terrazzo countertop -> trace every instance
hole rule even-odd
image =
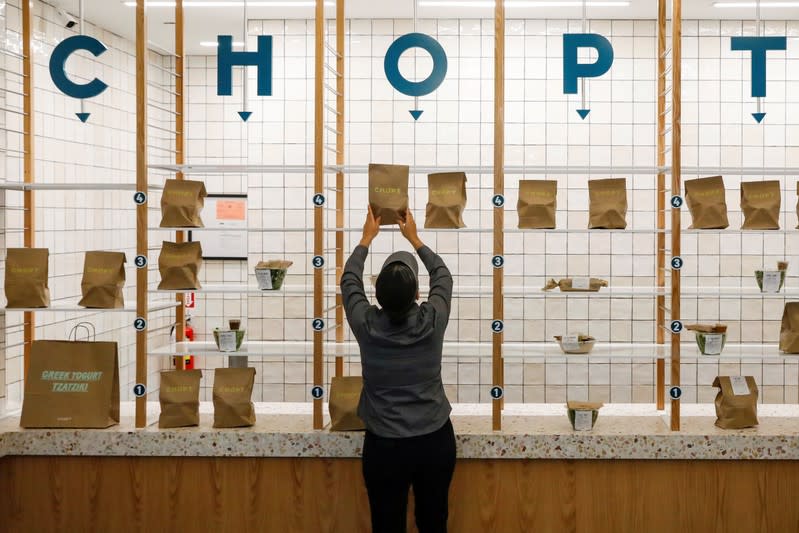
[[[759,410],[759,427],[743,430],[722,430],[714,426],[713,405],[682,405],[682,432],[669,431],[668,413],[658,412],[650,405],[608,405],[602,409],[595,428],[589,432],[572,431],[563,405],[506,405],[502,432],[491,431],[490,404],[460,404],[454,406],[452,418],[457,438],[459,458],[468,459],[742,459],[799,460],[799,405],[760,405]],[[311,428],[311,404],[256,404],[257,422],[254,427],[241,429],[214,429],[211,403],[201,404],[201,423],[199,427],[163,430],[157,428],[158,403],[148,405],[148,427],[138,430],[133,427],[132,404],[123,403],[121,424],[104,430],[36,430],[19,428],[19,415],[0,418],[0,455],[101,456],[323,457],[338,458],[360,458],[363,439],[363,433],[315,431]]]

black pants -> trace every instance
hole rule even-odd
[[[413,487],[415,498],[415,519],[420,533],[446,533],[447,529],[449,487],[454,471],[456,455],[454,430],[449,419],[442,428],[430,434],[415,437],[396,439],[380,437],[367,431],[364,442],[362,468],[369,499],[373,533],[405,533],[409,486]]]

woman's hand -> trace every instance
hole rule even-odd
[[[416,251],[424,245],[418,236],[416,223],[410,209],[407,209],[405,220],[400,220],[399,224],[402,235],[408,240]]]
[[[379,234],[381,217],[375,218],[370,204],[368,207],[367,217],[363,227],[363,232],[360,244],[368,248],[375,237]]]

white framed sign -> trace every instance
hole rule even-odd
[[[248,256],[247,212],[247,195],[241,194],[210,194],[205,198],[204,207],[201,214],[205,229],[200,231],[189,232],[189,241],[201,241],[203,259],[216,260],[247,260]]]

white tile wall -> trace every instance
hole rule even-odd
[[[590,21],[589,30],[605,34],[614,45],[616,60],[610,74],[587,83],[591,117],[583,123],[575,113],[580,97],[561,95],[560,33],[580,30],[573,20],[514,20],[507,23],[506,156],[507,165],[655,166],[655,23],[651,21]],[[418,29],[439,38],[449,57],[449,76],[436,92],[419,100],[425,115],[415,124],[407,113],[414,101],[395,92],[385,79],[381,60],[391,41],[411,28],[407,20],[352,20],[347,23],[347,164],[363,166],[373,161],[423,165],[491,166],[493,157],[493,20],[420,20]],[[790,35],[788,54],[769,54],[768,118],[762,127],[752,124],[753,103],[748,97],[747,59],[729,50],[729,36],[754,33],[751,22],[684,21],[683,162],[685,166],[797,166],[799,118],[796,95],[799,22],[768,22],[767,32]],[[251,120],[240,122],[242,73],[234,73],[234,97],[215,96],[215,56],[188,57],[187,153],[190,163],[308,165],[313,161],[313,22],[301,20],[250,21],[250,43],[260,33],[274,35],[274,96],[256,98],[254,70],[249,72]],[[54,93],[43,66],[48,48],[65,33],[45,17],[37,73],[39,173],[42,179],[134,179],[132,44],[97,29],[114,52],[101,57],[112,89],[88,105],[94,116],[87,127],[70,118],[77,104]],[[201,175],[210,193],[248,193],[250,223],[265,230],[250,235],[248,262],[205,262],[204,282],[254,282],[252,267],[261,259],[286,258],[295,262],[285,283],[311,288],[311,233],[281,231],[312,227],[312,174]],[[614,287],[653,286],[655,234],[567,234],[519,233],[506,235],[506,286],[539,287],[550,277],[590,275],[607,278]],[[583,330],[606,342],[654,342],[654,303],[649,299],[576,298],[506,299],[506,340],[541,343],[565,331]],[[558,402],[570,399],[653,402],[654,363],[648,361],[571,363],[506,360],[506,393],[509,401]],[[93,198],[40,195],[42,239],[55,253],[54,297],[75,295],[81,267],[75,244],[89,242],[98,247],[123,247],[133,256],[133,211],[126,197],[114,194]],[[723,235],[684,235],[684,286],[752,286],[751,271],[796,254],[799,234],[741,235],[733,232]],[[423,237],[452,267],[457,286],[479,286],[487,295],[456,300],[447,340],[491,341],[491,234],[426,232]],[[199,297],[192,321],[200,340],[208,340],[211,329],[234,317],[242,317],[250,340],[310,340],[311,297],[264,298],[228,296]],[[728,322],[731,342],[775,342],[783,300],[721,300],[702,297],[683,300],[683,319]],[[714,391],[708,385],[716,373],[752,373],[762,386],[764,400],[793,402],[799,399],[797,364],[689,363],[683,371],[686,401],[709,401]],[[251,361],[258,371],[256,397],[268,401],[306,400],[311,378],[308,362],[273,358]],[[489,401],[490,367],[485,360],[446,358],[442,372],[452,401]],[[587,221],[587,175],[548,175],[559,182],[558,228],[584,231]],[[628,177],[629,228],[646,231],[655,225],[656,176],[643,174]],[[491,229],[493,176],[470,174],[467,226]],[[367,196],[365,174],[347,175],[346,225],[360,228]],[[408,246],[393,232],[375,241],[366,272],[375,273],[388,253]],[[161,129],[151,128],[151,161],[168,161],[172,142]],[[19,398],[18,353],[9,348],[5,369],[8,398]],[[425,54],[407,53],[400,62],[403,74],[425,76],[431,65]],[[516,226],[515,202],[518,180],[540,175],[507,175],[507,228]],[[123,397],[132,382],[127,324],[116,322],[102,325],[103,331],[118,329],[129,352],[123,367]],[[741,177],[726,176],[731,227],[739,226],[738,189]],[[795,226],[793,178],[784,179],[783,228]],[[426,197],[426,176],[411,176],[412,205],[420,221]],[[71,323],[62,318],[41,326],[44,334],[61,335]],[[124,232],[106,229],[122,217],[109,218],[108,206],[125,211]],[[226,364],[225,357],[198,359],[198,367],[209,369]],[[153,100],[168,108],[172,102],[169,92],[154,90]],[[168,234],[151,234],[151,265],[157,256],[158,242]],[[4,155],[9,177],[19,173],[19,161]],[[171,118],[154,112],[153,125],[170,129]],[[21,215],[6,211],[6,228],[19,227]],[[18,8],[7,8],[8,25],[18,28]],[[151,226],[158,220],[157,194],[152,194]],[[347,235],[345,246],[349,251],[359,239],[357,232]],[[6,343],[19,342],[19,333],[7,328]],[[155,83],[167,84],[168,76],[152,70]],[[209,398],[210,372],[206,372],[203,395]],[[360,365],[348,360],[347,372],[358,373]],[[153,172],[152,181],[164,180],[167,174]],[[789,286],[799,277],[792,264]],[[73,226],[83,231],[55,232]],[[20,143],[6,136],[9,148]],[[75,68],[91,69],[88,60]]]
[[[96,60],[76,55],[67,65],[70,75],[82,79],[99,76],[110,86],[105,92],[84,104],[91,116],[87,124],[81,124],[73,113],[80,111],[80,102],[62,95],[53,85],[47,67],[53,46],[73,32],[62,27],[50,5],[34,1],[35,180],[45,183],[96,182],[130,183],[135,181],[135,46],[119,36],[87,23],[85,31],[103,41],[110,50]],[[135,268],[131,265],[135,254],[135,209],[128,192],[36,192],[36,245],[50,249],[50,289],[53,304],[78,301],[84,252],[88,250],[114,250],[126,252],[128,261],[125,301],[135,303]],[[98,340],[116,340],[119,344],[121,397],[125,400],[132,398],[131,390],[135,380],[135,347],[131,313],[100,313],[88,311],[82,314],[43,312],[36,315],[36,339],[63,339],[78,321],[85,320],[95,324]],[[22,181],[22,122],[20,114],[9,110],[22,109],[22,96],[21,60],[0,53],[1,66],[11,71],[0,74],[2,106],[6,111],[0,113],[4,150],[0,150],[6,181]],[[2,340],[4,357],[0,358],[0,411],[18,408],[21,402],[23,381],[22,346],[22,313],[10,311],[0,313],[5,333]],[[8,192],[3,194],[3,248],[21,246],[23,224],[22,193]],[[1,3],[0,16],[4,38],[1,46],[6,50],[21,52],[21,9],[19,0]],[[150,316],[150,328],[155,331],[151,342],[155,345],[166,340],[161,330],[172,321],[166,312]],[[152,101],[162,101],[164,94],[157,86],[166,84],[168,78],[160,69],[150,68]],[[151,107],[150,123],[161,128],[173,129],[168,116]],[[161,360],[151,363],[148,387],[151,392],[158,390],[157,370]],[[163,147],[170,144],[156,137],[166,135],[153,126],[149,135],[152,145]],[[168,66],[165,58],[152,52],[150,60],[154,65]],[[157,151],[151,156],[155,163],[163,156]]]

